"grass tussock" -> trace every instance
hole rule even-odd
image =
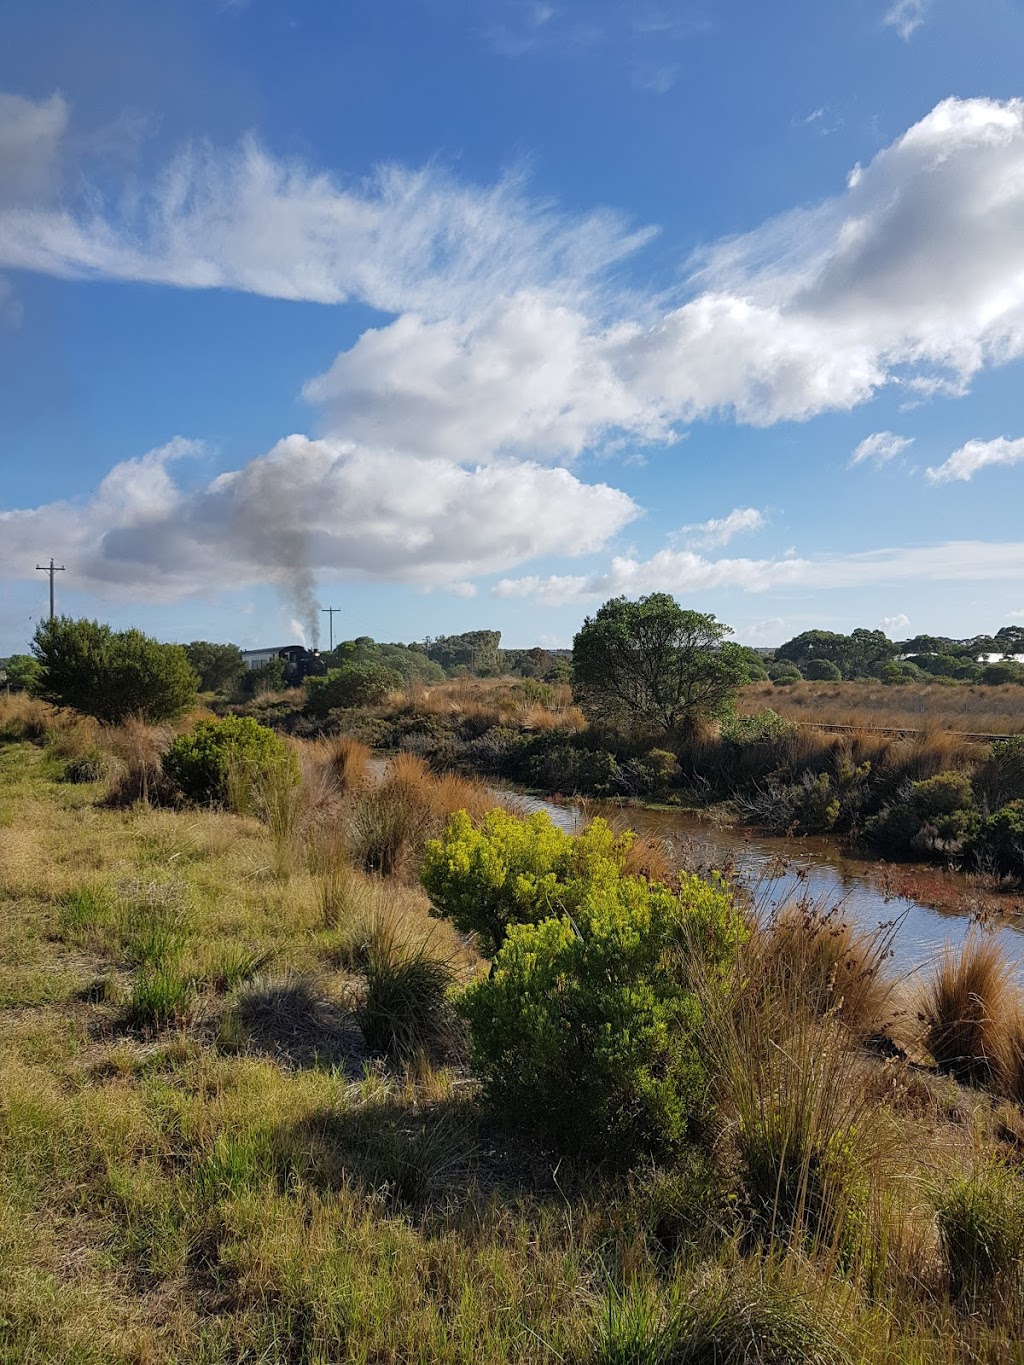
[[[749,950],[756,958],[756,971],[770,1000],[786,1002],[788,1008],[805,1008],[818,1017],[835,1016],[859,1042],[870,1036],[889,1033],[899,1011],[895,984],[885,971],[897,925],[872,930],[856,927],[836,908],[823,908],[804,901],[786,905],[760,927]]]
[[[478,819],[499,802],[486,784],[450,773],[435,775],[421,758],[410,753],[400,753],[391,760],[380,782],[356,795],[350,818],[350,844],[353,861],[363,869],[386,877],[407,875],[418,866],[426,840],[439,832],[450,814],[458,810],[467,810],[473,819]]]
[[[420,1054],[433,1057],[446,1057],[454,1047],[458,1029],[449,996],[457,978],[453,960],[438,955],[430,937],[410,940],[393,915],[379,914],[369,928],[361,957],[365,990],[357,1018],[369,1048],[407,1061]]]
[[[1019,1321],[1024,1304],[1024,1180],[1019,1173],[1002,1162],[989,1160],[979,1164],[973,1171],[953,1173],[936,1192],[937,1218],[952,1298],[960,1310]]]
[[[1010,965],[996,940],[974,933],[957,952],[948,950],[924,988],[919,1010],[924,1030],[924,1043],[940,1068],[966,1083],[1004,1088],[1015,1077],[1015,1039],[1018,1031],[1019,1006]]]

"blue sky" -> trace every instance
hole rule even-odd
[[[726,621],[743,641],[773,644],[813,626],[970,634],[1024,618],[1024,88],[1024,10],[1013,0],[725,0],[698,5],[640,0],[244,0],[6,0],[0,69],[0,654],[24,648],[47,599],[39,563],[57,557],[60,608],[175,639],[209,638],[256,645],[308,634],[322,604],[341,607],[334,632],[398,640],[492,625],[510,645],[564,644],[604,598],[663,590]]]

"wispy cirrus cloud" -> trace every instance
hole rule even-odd
[[[926,474],[931,482],[969,481],[981,469],[991,466],[1016,464],[1024,461],[1024,438],[1013,439],[1002,437],[987,441],[978,439],[970,440],[950,455],[944,463],[937,467],[928,467]]]
[[[854,450],[850,460],[851,467],[869,461],[879,464],[884,464],[896,458],[913,444],[914,438],[900,437],[888,431],[882,431],[870,435],[860,442]]]
[[[883,17],[883,24],[894,28],[905,41],[909,41],[913,34],[925,21],[932,6],[932,0],[897,0]]]

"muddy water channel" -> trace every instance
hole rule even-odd
[[[925,967],[940,957],[946,945],[957,946],[972,927],[974,890],[966,878],[946,877],[960,903],[956,909],[937,909],[884,887],[880,865],[844,856],[832,841],[821,838],[790,840],[760,836],[741,826],[718,826],[687,813],[587,804],[586,811],[581,807],[518,794],[515,799],[526,811],[545,810],[560,827],[573,831],[583,819],[599,814],[618,825],[661,836],[676,849],[680,865],[700,871],[715,868],[728,870],[750,891],[757,905],[768,911],[796,898],[824,908],[840,906],[843,917],[870,928],[898,920],[892,967],[899,975]],[[1024,976],[1024,898],[1006,896],[1003,915],[988,918],[989,927]],[[915,868],[900,866],[901,881],[912,881]],[[934,879],[935,869],[923,867],[915,870]]]

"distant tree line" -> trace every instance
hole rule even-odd
[[[1024,653],[1024,626],[1004,626],[993,635],[979,635],[962,639],[922,634],[900,641],[892,641],[880,630],[856,629],[847,635],[823,630],[806,631],[777,648],[769,674],[777,683],[800,678],[825,681],[876,679],[891,683],[927,681],[931,678],[945,678],[955,682],[997,684],[1024,681],[1024,668],[1011,657]],[[977,660],[984,655],[1003,656],[981,665]]]

